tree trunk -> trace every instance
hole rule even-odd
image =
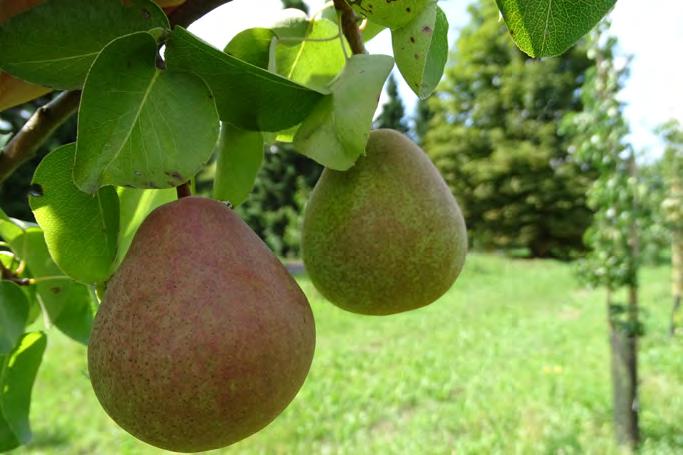
[[[681,305],[681,297],[683,294],[683,232],[675,227],[672,231],[672,288],[673,304],[670,323],[670,334],[673,336],[676,332],[676,317]]]
[[[611,367],[613,398],[613,416],[617,443],[635,449],[639,442],[639,418],[637,356],[637,333],[630,329],[630,324],[619,323],[612,316],[609,321],[610,329]],[[629,293],[629,307],[633,304],[633,299],[638,297],[631,287]],[[610,296],[608,292],[608,307],[611,306]]]

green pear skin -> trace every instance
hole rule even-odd
[[[393,129],[371,130],[365,153],[350,170],[343,172],[325,169],[311,195],[305,212],[302,230],[302,254],[305,267],[314,285],[325,298],[343,309],[360,314],[383,315],[402,312],[425,306],[435,301],[449,289],[462,270],[467,250],[467,237],[465,223],[458,204],[440,174],[423,151],[407,137]]]
[[[356,13],[366,17],[371,21],[377,24],[382,25],[391,29],[397,29],[406,25],[421,13],[430,2],[436,2],[436,0],[347,0],[347,2]]]
[[[178,452],[197,452],[227,446],[262,429],[284,410],[297,393],[307,376],[314,352],[315,334],[313,317],[306,297],[284,267],[249,227],[224,204],[210,199],[186,197],[158,208],[142,223],[120,268],[109,283],[101,306],[96,316],[88,350],[89,375],[96,395],[105,410],[123,429],[151,445]]]

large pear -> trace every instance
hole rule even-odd
[[[267,425],[290,403],[302,385],[311,365],[315,341],[314,322],[307,299],[283,266],[246,224],[223,203],[189,196],[158,208],[142,223],[120,268],[110,282],[95,320],[88,351],[89,372],[94,391],[105,410],[120,426],[141,440],[164,449],[185,452],[205,451],[226,446],[250,435]]]
[[[402,133],[382,128],[371,132],[364,156],[349,170],[344,172],[325,169],[308,202],[302,229],[302,248],[305,267],[315,287],[331,302],[348,311],[372,315],[392,314],[425,306],[436,300],[450,288],[462,269],[467,251],[466,227],[459,207],[444,180],[424,152]]]

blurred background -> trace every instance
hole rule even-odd
[[[269,428],[225,451],[229,453],[411,453],[624,453],[637,442],[639,453],[683,454],[683,311],[680,307],[683,278],[683,87],[680,83],[681,62],[676,53],[683,41],[683,5],[667,0],[647,3],[620,0],[609,19],[562,57],[532,60],[514,47],[493,0],[440,1],[450,21],[451,55],[443,81],[430,99],[418,101],[396,71],[387,83],[373,126],[401,130],[420,144],[441,172],[462,207],[468,226],[472,252],[460,280],[439,302],[410,314],[379,318],[350,315],[325,302],[302,272],[297,277],[313,305],[318,328],[318,346],[311,374],[295,402]],[[160,453],[122,432],[99,408],[86,376],[85,349],[54,331],[34,389],[32,411],[34,442],[16,452],[47,453]],[[301,218],[306,201],[323,168],[297,152],[287,143],[266,147],[265,160],[249,200],[236,210],[278,256],[299,272]],[[324,5],[321,1],[236,0],[194,24],[191,30],[221,49],[240,29],[272,24],[285,6],[313,13]],[[33,220],[27,201],[31,175],[43,155],[58,145],[76,140],[74,118],[59,129],[34,160],[25,164],[0,187],[0,205],[11,217]],[[50,99],[50,95],[0,114],[0,147],[17,131],[35,109]],[[390,37],[384,32],[367,44],[371,53],[391,53]],[[196,180],[197,192],[209,194],[213,172],[210,166]]]

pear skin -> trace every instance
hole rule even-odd
[[[194,452],[220,448],[240,440],[263,428],[285,409],[303,384],[312,361],[315,342],[314,320],[307,299],[284,267],[249,227],[224,204],[210,199],[187,197],[159,207],[142,223],[121,266],[109,283],[101,306],[96,316],[88,350],[89,374],[95,393],[107,413],[126,431],[151,445],[178,452]]]
[[[394,130],[380,129],[371,132],[365,153],[350,170],[343,172],[325,169],[307,204],[302,229],[302,255],[306,269],[314,285],[329,301],[346,310],[360,314],[383,315],[402,312],[422,307],[434,302],[449,289],[462,270],[467,250],[467,236],[465,223],[458,204],[440,174],[424,152],[406,136]]]

